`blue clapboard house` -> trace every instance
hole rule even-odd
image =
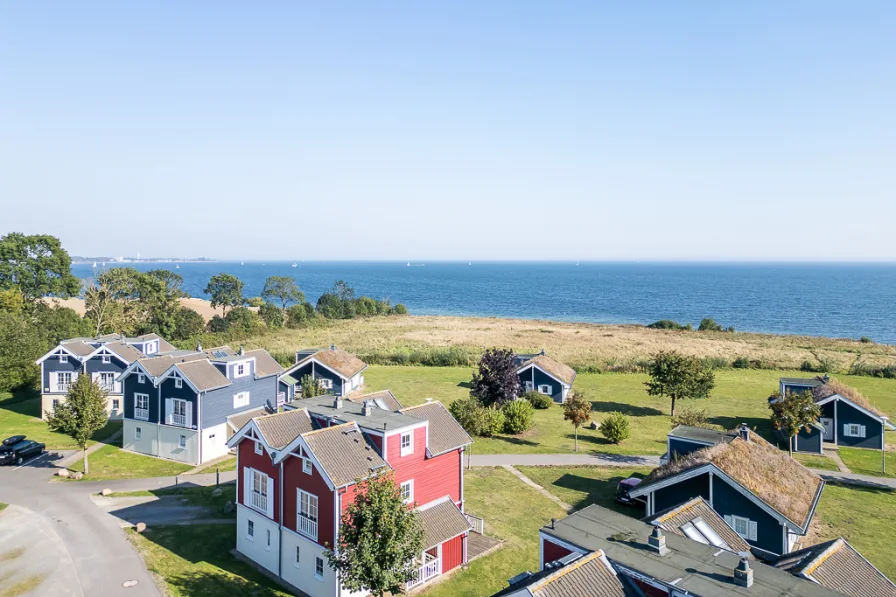
[[[565,403],[576,376],[575,370],[560,362],[548,356],[542,351],[537,354],[523,354],[515,355],[515,363],[518,376],[521,394],[535,392],[549,396],[557,403]]]
[[[325,394],[342,397],[360,389],[364,382],[363,371],[369,366],[354,355],[332,345],[328,348],[303,349],[296,352],[295,363],[280,376],[278,387],[278,403],[282,404],[294,400],[301,389],[301,380],[308,375],[317,381]]]

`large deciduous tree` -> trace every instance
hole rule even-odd
[[[266,279],[264,287],[261,294],[264,299],[271,301],[275,299],[279,300],[281,307],[281,311],[285,314],[289,305],[295,303],[302,303],[305,299],[294,278],[290,276],[271,276]]]
[[[211,295],[211,304],[212,308],[222,307],[222,314],[226,316],[227,307],[234,307],[242,305],[244,301],[243,294],[243,282],[233,274],[222,273],[212,277],[205,289],[205,293]]]
[[[675,351],[661,351],[655,355],[649,367],[650,381],[645,383],[649,396],[666,396],[671,398],[671,416],[675,415],[676,400],[684,399],[708,398],[715,383],[714,373],[694,357],[681,354]]]
[[[512,350],[493,348],[486,351],[480,359],[477,372],[474,373],[472,380],[471,397],[475,398],[484,406],[500,406],[519,397],[519,377],[517,373]]]
[[[81,285],[80,280],[71,273],[71,259],[57,238],[49,235],[26,235],[14,232],[0,238],[0,289],[19,288],[25,301],[32,304],[45,295],[67,298],[78,293]]]
[[[575,432],[575,451],[578,452],[578,428],[585,424],[591,419],[592,405],[581,392],[573,391],[568,397],[566,402],[563,404],[564,420],[569,421],[574,426]]]
[[[785,396],[778,393],[769,398],[769,409],[772,411],[770,417],[773,427],[783,433],[788,439],[788,446],[791,457],[793,449],[793,438],[803,429],[810,430],[813,425],[817,425],[821,414],[821,409],[816,403],[811,391],[796,393],[788,392]]]
[[[48,415],[47,421],[50,429],[71,436],[83,453],[84,461],[84,473],[89,474],[88,464],[87,443],[94,434],[105,426],[108,421],[106,410],[106,393],[89,375],[81,374],[70,387],[66,400],[55,407]]]
[[[381,597],[387,592],[394,594],[401,592],[402,585],[414,579],[417,563],[415,559],[424,550],[422,521],[404,502],[391,474],[384,474],[360,482],[354,500],[343,514],[336,548],[326,552],[328,563],[338,572],[342,586],[351,591],[368,591],[376,596]]]

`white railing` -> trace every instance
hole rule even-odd
[[[440,574],[440,558],[435,558],[418,567],[414,574],[414,578],[405,585],[407,590],[420,585],[432,579]]]
[[[465,513],[464,514],[467,521],[472,527],[473,532],[484,534],[484,519]]]
[[[267,513],[268,509],[268,497],[258,492],[252,491],[251,494],[251,506],[257,510]]]
[[[169,424],[179,426],[186,427],[187,425],[186,415],[182,415],[170,413],[168,419]]]
[[[68,393],[72,382],[67,383],[61,383],[51,384],[51,392],[58,393]]]
[[[134,414],[134,418],[140,420],[148,421],[149,417],[149,409],[135,408]]]
[[[299,513],[297,517],[298,520],[297,527],[298,532],[314,540],[317,540],[318,534],[318,522],[307,517]]]
[[[105,391],[110,394],[121,394],[122,390],[120,382],[114,382],[110,384],[101,383],[99,384],[101,388]]]

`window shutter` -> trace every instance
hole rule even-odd
[[[79,375],[79,373],[77,372],[72,372],[71,376],[71,380],[73,384],[77,379]]]
[[[248,467],[244,467],[243,492],[243,502],[245,506],[251,504],[252,478],[252,469]]]
[[[193,423],[192,412],[192,403],[187,401],[186,406],[186,415],[187,427],[192,428],[194,427]]]
[[[724,520],[727,525],[733,529],[733,520],[731,516],[729,515],[724,515]]]
[[[757,541],[757,522],[753,521],[749,521],[749,540],[753,541]]]
[[[269,476],[267,480],[267,494],[268,498],[267,503],[267,516],[272,519],[274,518],[274,504],[275,500],[274,495],[274,478]]]
[[[165,398],[165,419],[166,423],[170,424],[172,420],[173,408],[173,399],[169,398]]]
[[[100,383],[98,382],[100,374],[97,372],[91,374],[91,378],[94,383]]]
[[[50,372],[50,382],[51,388],[49,388],[53,391],[57,391],[58,389],[58,373],[56,372]]]
[[[864,425],[860,425],[859,428],[859,434],[861,438],[865,438],[866,436],[866,428]]]
[[[850,428],[848,424],[844,424],[843,427],[843,432],[844,436],[849,437],[851,437],[850,430]]]

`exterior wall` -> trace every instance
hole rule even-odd
[[[763,510],[752,501],[740,493],[719,476],[713,476],[713,496],[712,507],[721,516],[734,515],[746,518],[757,523],[756,541],[747,540],[750,545],[775,554],[785,554],[787,550],[781,523]]]
[[[54,400],[61,404],[65,402],[67,398],[67,394],[54,393],[56,394],[41,394],[41,419],[47,419],[47,413],[54,408],[53,404]],[[106,413],[109,418],[113,420],[121,419],[123,411],[122,406],[122,396],[114,395],[107,398],[106,405]],[[114,404],[113,400],[119,400],[119,410],[113,408]]]
[[[287,529],[283,529],[281,537],[282,542],[281,561],[281,575],[283,579],[300,589],[311,597],[336,597],[338,593],[338,586],[336,574],[327,564],[325,553],[325,548],[313,542],[305,537]],[[315,578],[315,560],[318,556],[324,560],[324,574],[322,579]],[[300,560],[297,566],[295,562],[297,545],[299,549]]]
[[[686,455],[688,454],[707,447],[705,444],[699,444],[682,439],[673,437],[668,438],[669,455],[670,459]]]
[[[274,574],[278,572],[278,551],[280,544],[280,530],[277,524],[273,522],[260,513],[240,504],[237,508],[237,538],[236,547],[238,551]],[[254,529],[254,536],[250,538],[248,534],[248,522],[253,521]]]
[[[372,434],[365,432],[363,432],[365,438],[368,442],[374,446],[381,457],[383,456],[382,451],[382,443],[383,439],[382,436]]]
[[[127,366],[119,357],[112,355],[109,363],[102,363],[102,356],[95,356],[84,363],[84,372],[92,376],[93,373],[98,373],[102,372],[113,373],[117,376],[125,370]],[[120,392],[109,392],[111,393],[120,394]]]
[[[141,421],[137,421],[125,418],[123,422],[122,441],[122,448],[126,450],[152,456],[159,456],[158,437],[159,437],[157,424]],[[140,439],[136,439],[136,430],[138,427],[141,431],[141,435]]]
[[[216,426],[204,428],[200,430],[201,440],[201,457],[203,462],[209,461],[224,455],[228,453],[229,449],[226,445],[230,435],[229,431],[229,427],[225,422]]]
[[[520,392],[524,394],[526,382],[533,382],[533,391],[538,391],[538,386],[544,384],[550,385],[552,391],[550,395],[553,400],[558,403],[564,402],[566,398],[566,393],[564,390],[564,384],[560,381],[548,375],[537,367],[533,366],[519,374]]]
[[[149,395],[149,422],[158,423],[160,407],[159,402],[159,389],[154,386],[149,376],[144,376],[144,383],[139,383],[139,375],[135,372],[130,374],[123,380],[124,404],[124,419],[134,419],[135,399],[133,394],[140,393]]]
[[[794,450],[801,452],[822,453],[823,435],[821,431],[812,427],[810,430],[801,429],[798,434],[794,439]]]
[[[126,450],[194,465],[200,464],[200,437],[198,431],[128,419],[124,419],[122,447]],[[179,444],[180,436],[184,436],[186,441],[186,448],[181,448]],[[141,439],[136,438],[136,428],[141,428]]]
[[[166,378],[159,386],[161,401],[161,421],[164,423],[167,419],[168,414],[165,410],[165,403],[168,398],[186,400],[192,404],[192,421],[189,423],[192,429],[198,428],[199,419],[198,404],[199,401],[196,394],[186,381],[184,381],[181,388],[175,388],[175,380],[171,378]]]
[[[201,403],[201,426],[205,428],[225,423],[228,416],[269,404],[272,408],[276,408],[277,376],[271,376],[257,380],[252,376],[244,376],[233,380],[231,385],[202,394]],[[233,398],[236,393],[248,391],[250,395],[250,401],[248,406],[236,410],[233,406]]]
[[[880,421],[863,413],[849,404],[838,400],[836,404],[836,435],[838,445],[876,449],[880,450],[882,446],[883,427]],[[846,424],[857,424],[865,426],[866,438],[846,437],[844,430]]]
[[[297,532],[298,488],[318,497],[318,534],[317,543],[333,545],[335,528],[335,509],[334,496],[317,467],[314,466],[311,476],[302,471],[302,458],[292,456],[283,460],[284,470],[283,516],[283,525],[292,531]]]
[[[332,395],[340,396],[344,395],[343,381],[338,375],[326,368],[318,364],[314,363],[312,368],[312,363],[309,362],[298,369],[287,371],[289,375],[298,380],[307,375],[311,375],[313,370],[314,379],[329,379],[332,383],[332,388],[326,392]]]
[[[709,476],[707,472],[703,474],[654,491],[654,512],[658,512],[681,504],[694,497],[701,496],[709,502]]]
[[[255,512],[245,501],[245,495],[243,484],[245,477],[245,468],[251,468],[263,472],[274,480],[274,493],[273,498],[274,502],[273,513],[274,522],[279,523],[279,467],[272,464],[271,456],[264,449],[261,455],[255,453],[255,441],[249,438],[243,438],[237,447],[238,455],[238,477],[239,490],[236,501],[243,506]],[[258,512],[258,516],[265,517],[263,513]]]
[[[386,459],[393,468],[397,485],[413,479],[414,483],[414,500],[419,506],[448,495],[456,503],[461,503],[460,486],[461,463],[456,450],[433,458],[426,458],[426,427],[420,427],[412,431],[414,435],[413,442],[414,452],[403,457],[400,454],[400,433],[389,434],[386,439],[387,451]]]
[[[442,575],[464,563],[464,543],[466,539],[466,534],[463,534],[442,543],[441,548],[441,557]]]
[[[561,546],[556,544],[545,538],[543,541],[543,560],[545,564],[558,560],[572,553],[571,551]]]
[[[43,393],[50,394],[65,394],[60,392],[53,392],[52,379],[51,372],[62,372],[79,373],[83,371],[82,364],[80,361],[71,356],[68,356],[68,363],[61,363],[58,356],[51,356],[42,363],[42,385]]]

